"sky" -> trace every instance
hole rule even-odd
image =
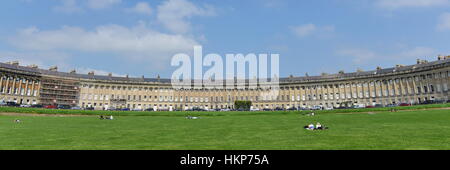
[[[93,72],[104,75],[110,72],[117,76],[154,77],[159,75],[168,79],[176,68],[170,65],[171,58],[178,53],[192,54],[194,45],[203,45],[203,54],[216,53],[224,56],[229,53],[256,54],[264,53],[280,55],[280,76],[289,76],[320,75],[321,73],[354,72],[358,69],[373,70],[378,66],[385,68],[401,64],[414,64],[418,58],[436,61],[437,55],[450,55],[450,0],[1,0],[0,5],[0,62],[19,61],[21,65],[35,64],[42,68],[57,65],[60,71],[67,71],[75,69],[80,73]]]

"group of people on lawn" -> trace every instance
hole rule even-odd
[[[324,130],[329,128],[327,127],[322,126],[318,121],[315,126],[313,123],[312,123],[306,126],[304,126],[305,129],[310,130]]]
[[[115,118],[111,115],[112,116],[106,116],[100,115],[99,119],[100,118],[102,120],[106,119],[107,120],[112,120]]]

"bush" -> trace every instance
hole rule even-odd
[[[238,110],[242,110],[249,111],[252,105],[252,102],[250,101],[235,101],[235,103],[234,104],[236,109]]]

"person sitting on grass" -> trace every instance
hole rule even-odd
[[[323,130],[323,129],[322,125],[318,122],[317,121],[316,128],[318,130]]]
[[[110,114],[109,120],[113,120],[115,118],[111,115]]]
[[[315,128],[314,124],[310,123],[312,124],[309,124],[307,130],[314,130]]]
[[[17,119],[13,121],[16,123],[21,123],[21,120]]]

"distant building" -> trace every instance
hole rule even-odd
[[[261,109],[270,108],[312,107],[316,106],[329,107],[336,107],[343,103],[352,103],[362,105],[413,103],[413,104],[431,100],[440,100],[445,101],[449,100],[450,70],[450,56],[439,56],[437,61],[430,62],[423,60],[417,60],[417,64],[408,66],[402,65],[384,69],[380,67],[372,71],[359,70],[352,73],[324,74],[320,76],[312,76],[280,78],[280,92],[278,96],[261,96],[262,89],[239,90],[235,89],[223,89],[177,90],[172,88],[170,79],[158,78],[147,78],[115,77],[110,74],[105,76],[95,75],[93,71],[88,74],[79,74],[74,71],[67,73],[58,71],[56,66],[47,70],[41,69],[34,65],[30,66],[20,66],[18,62],[0,63],[0,100],[11,101],[22,104],[66,105],[79,106],[83,108],[92,107],[96,109],[118,108],[143,109],[151,108],[158,110],[183,110],[193,108],[205,108],[210,109],[233,108],[234,100],[243,100],[252,101],[253,107]]]

